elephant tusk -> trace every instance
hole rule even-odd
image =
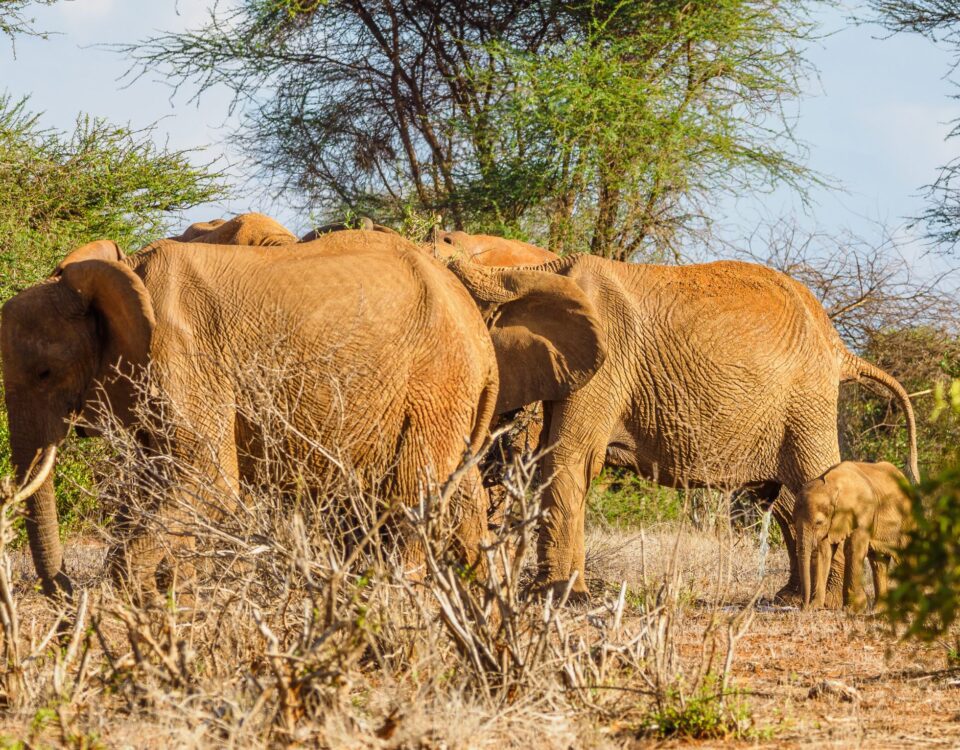
[[[36,474],[16,492],[14,493],[13,500],[14,504],[25,500],[34,494],[43,484],[47,479],[54,465],[57,451],[55,444],[46,448],[42,457]]]

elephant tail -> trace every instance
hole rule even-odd
[[[866,379],[871,380],[883,386],[893,393],[905,415],[907,425],[909,448],[909,469],[913,482],[919,482],[920,478],[917,455],[917,437],[915,415],[908,394],[901,384],[893,377],[878,367],[845,350],[842,375],[843,379]]]

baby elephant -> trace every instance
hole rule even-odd
[[[838,545],[843,543],[844,565],[843,597],[845,605],[853,611],[862,611],[867,604],[863,589],[863,560],[869,557],[876,595],[882,596],[887,590],[887,567],[891,557],[900,546],[910,517],[911,503],[904,490],[907,481],[903,473],[888,462],[872,463],[843,461],[803,487],[795,503],[794,521],[798,542],[797,550],[801,569],[804,606],[822,607],[824,603],[828,572]],[[815,575],[816,584],[811,603],[811,578]]]

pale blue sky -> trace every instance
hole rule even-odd
[[[960,143],[943,141],[959,108],[948,96],[952,86],[944,78],[952,59],[947,52],[912,34],[883,39],[878,27],[850,27],[845,20],[854,4],[821,12],[822,32],[836,32],[811,47],[808,55],[820,72],[820,80],[809,81],[808,97],[798,105],[796,133],[809,145],[809,166],[835,179],[847,192],[814,190],[814,204],[806,212],[787,192],[723,203],[721,217],[732,235],[748,230],[762,220],[797,214],[805,226],[836,233],[847,228],[866,236],[880,233],[878,223],[893,231],[924,208],[919,188],[935,178],[937,167],[956,156]],[[45,112],[43,123],[66,130],[80,111],[141,127],[157,122],[156,136],[177,148],[206,147],[207,154],[238,163],[238,156],[226,153],[222,144],[231,120],[226,112],[230,97],[224,92],[206,92],[199,102],[191,102],[188,90],[175,95],[159,76],[146,76],[126,87],[121,79],[129,63],[115,52],[93,45],[132,42],[162,31],[180,30],[202,24],[209,0],[71,0],[35,10],[39,28],[58,33],[46,40],[18,37],[15,57],[9,44],[0,38],[0,89],[14,96],[31,95],[31,108]],[[191,210],[184,221],[251,209],[271,210],[298,231],[307,222],[284,209],[246,198],[225,206],[208,206]]]

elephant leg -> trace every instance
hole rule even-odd
[[[538,569],[537,588],[544,592],[552,588],[555,597],[561,596],[572,574],[577,573],[571,592],[571,600],[585,601],[588,597],[585,576],[585,553],[584,528],[587,493],[591,482],[602,468],[605,444],[592,445],[574,442],[578,449],[572,452],[563,451],[564,446],[558,446],[544,457],[543,476],[549,483],[544,491],[542,503],[545,515],[541,523],[538,540]]]
[[[818,411],[815,415],[802,410],[792,415],[793,421],[785,437],[784,450],[778,472],[787,492],[781,492],[774,506],[774,510],[790,557],[790,576],[788,582],[777,594],[777,599],[793,604],[800,600],[800,568],[796,553],[795,535],[792,522],[795,499],[803,485],[821,475],[824,471],[840,462],[840,454],[836,422],[836,402],[831,409]],[[838,552],[834,557],[834,565],[842,564],[843,555]],[[827,607],[833,595],[830,594],[833,576],[828,582]],[[798,405],[809,402],[808,397],[798,398]],[[779,505],[780,515],[776,514]]]
[[[481,473],[477,467],[472,467],[461,480],[453,499],[456,522],[455,538],[457,547],[457,553],[467,567],[475,572],[478,578],[485,580],[487,576],[487,564],[482,552],[482,547],[489,539],[487,509],[489,505],[489,495],[483,484]]]
[[[838,545],[831,545],[828,539],[824,539],[817,545],[817,552],[815,560],[815,579],[814,594],[811,601],[812,608],[824,608],[826,591],[826,572],[831,565],[832,559],[836,556]]]
[[[414,528],[406,518],[405,508],[416,508],[428,493],[433,501],[440,499],[448,505],[436,509],[443,520],[441,528],[430,531],[432,538],[451,543],[449,549],[459,563],[468,568],[476,566],[476,573],[485,576],[485,562],[481,557],[481,546],[489,537],[487,529],[489,498],[479,467],[467,468],[453,489],[444,486],[460,465],[464,450],[464,437],[473,431],[473,414],[464,413],[459,424],[449,424],[444,420],[440,420],[441,430],[431,415],[424,415],[412,410],[405,418],[403,432],[398,442],[400,447],[390,472],[391,477],[383,492],[397,509],[387,527],[388,533],[397,543],[405,575],[417,579],[427,574],[427,561],[421,531]]]
[[[170,590],[174,583],[189,582],[195,577],[195,565],[183,556],[195,547],[196,522],[216,524],[234,512],[239,491],[237,450],[234,434],[234,416],[231,412],[215,422],[208,417],[203,422],[198,418],[190,424],[209,426],[209,435],[198,435],[195,430],[178,430],[172,439],[155,448],[163,455],[169,455],[174,467],[169,488],[163,489],[153,503],[152,518],[137,519],[135,513],[131,519],[128,537],[111,551],[107,561],[115,579],[122,579],[148,597]]]
[[[863,529],[855,529],[844,543],[846,562],[844,573],[844,587],[846,608],[854,612],[862,612],[866,606],[866,598],[863,588],[863,570],[869,544],[869,534]]]
[[[782,487],[780,492],[772,506],[771,512],[779,527],[789,557],[790,574],[787,584],[779,590],[775,596],[776,600],[787,604],[796,606],[802,604],[800,567],[797,552],[796,538],[792,520],[794,500],[794,496],[786,487]]]
[[[887,595],[888,585],[888,570],[891,557],[876,550],[871,549],[868,554],[874,584],[875,604]]]
[[[824,608],[838,610],[842,608],[846,602],[844,582],[846,554],[844,545],[837,545],[831,563],[827,578]]]

